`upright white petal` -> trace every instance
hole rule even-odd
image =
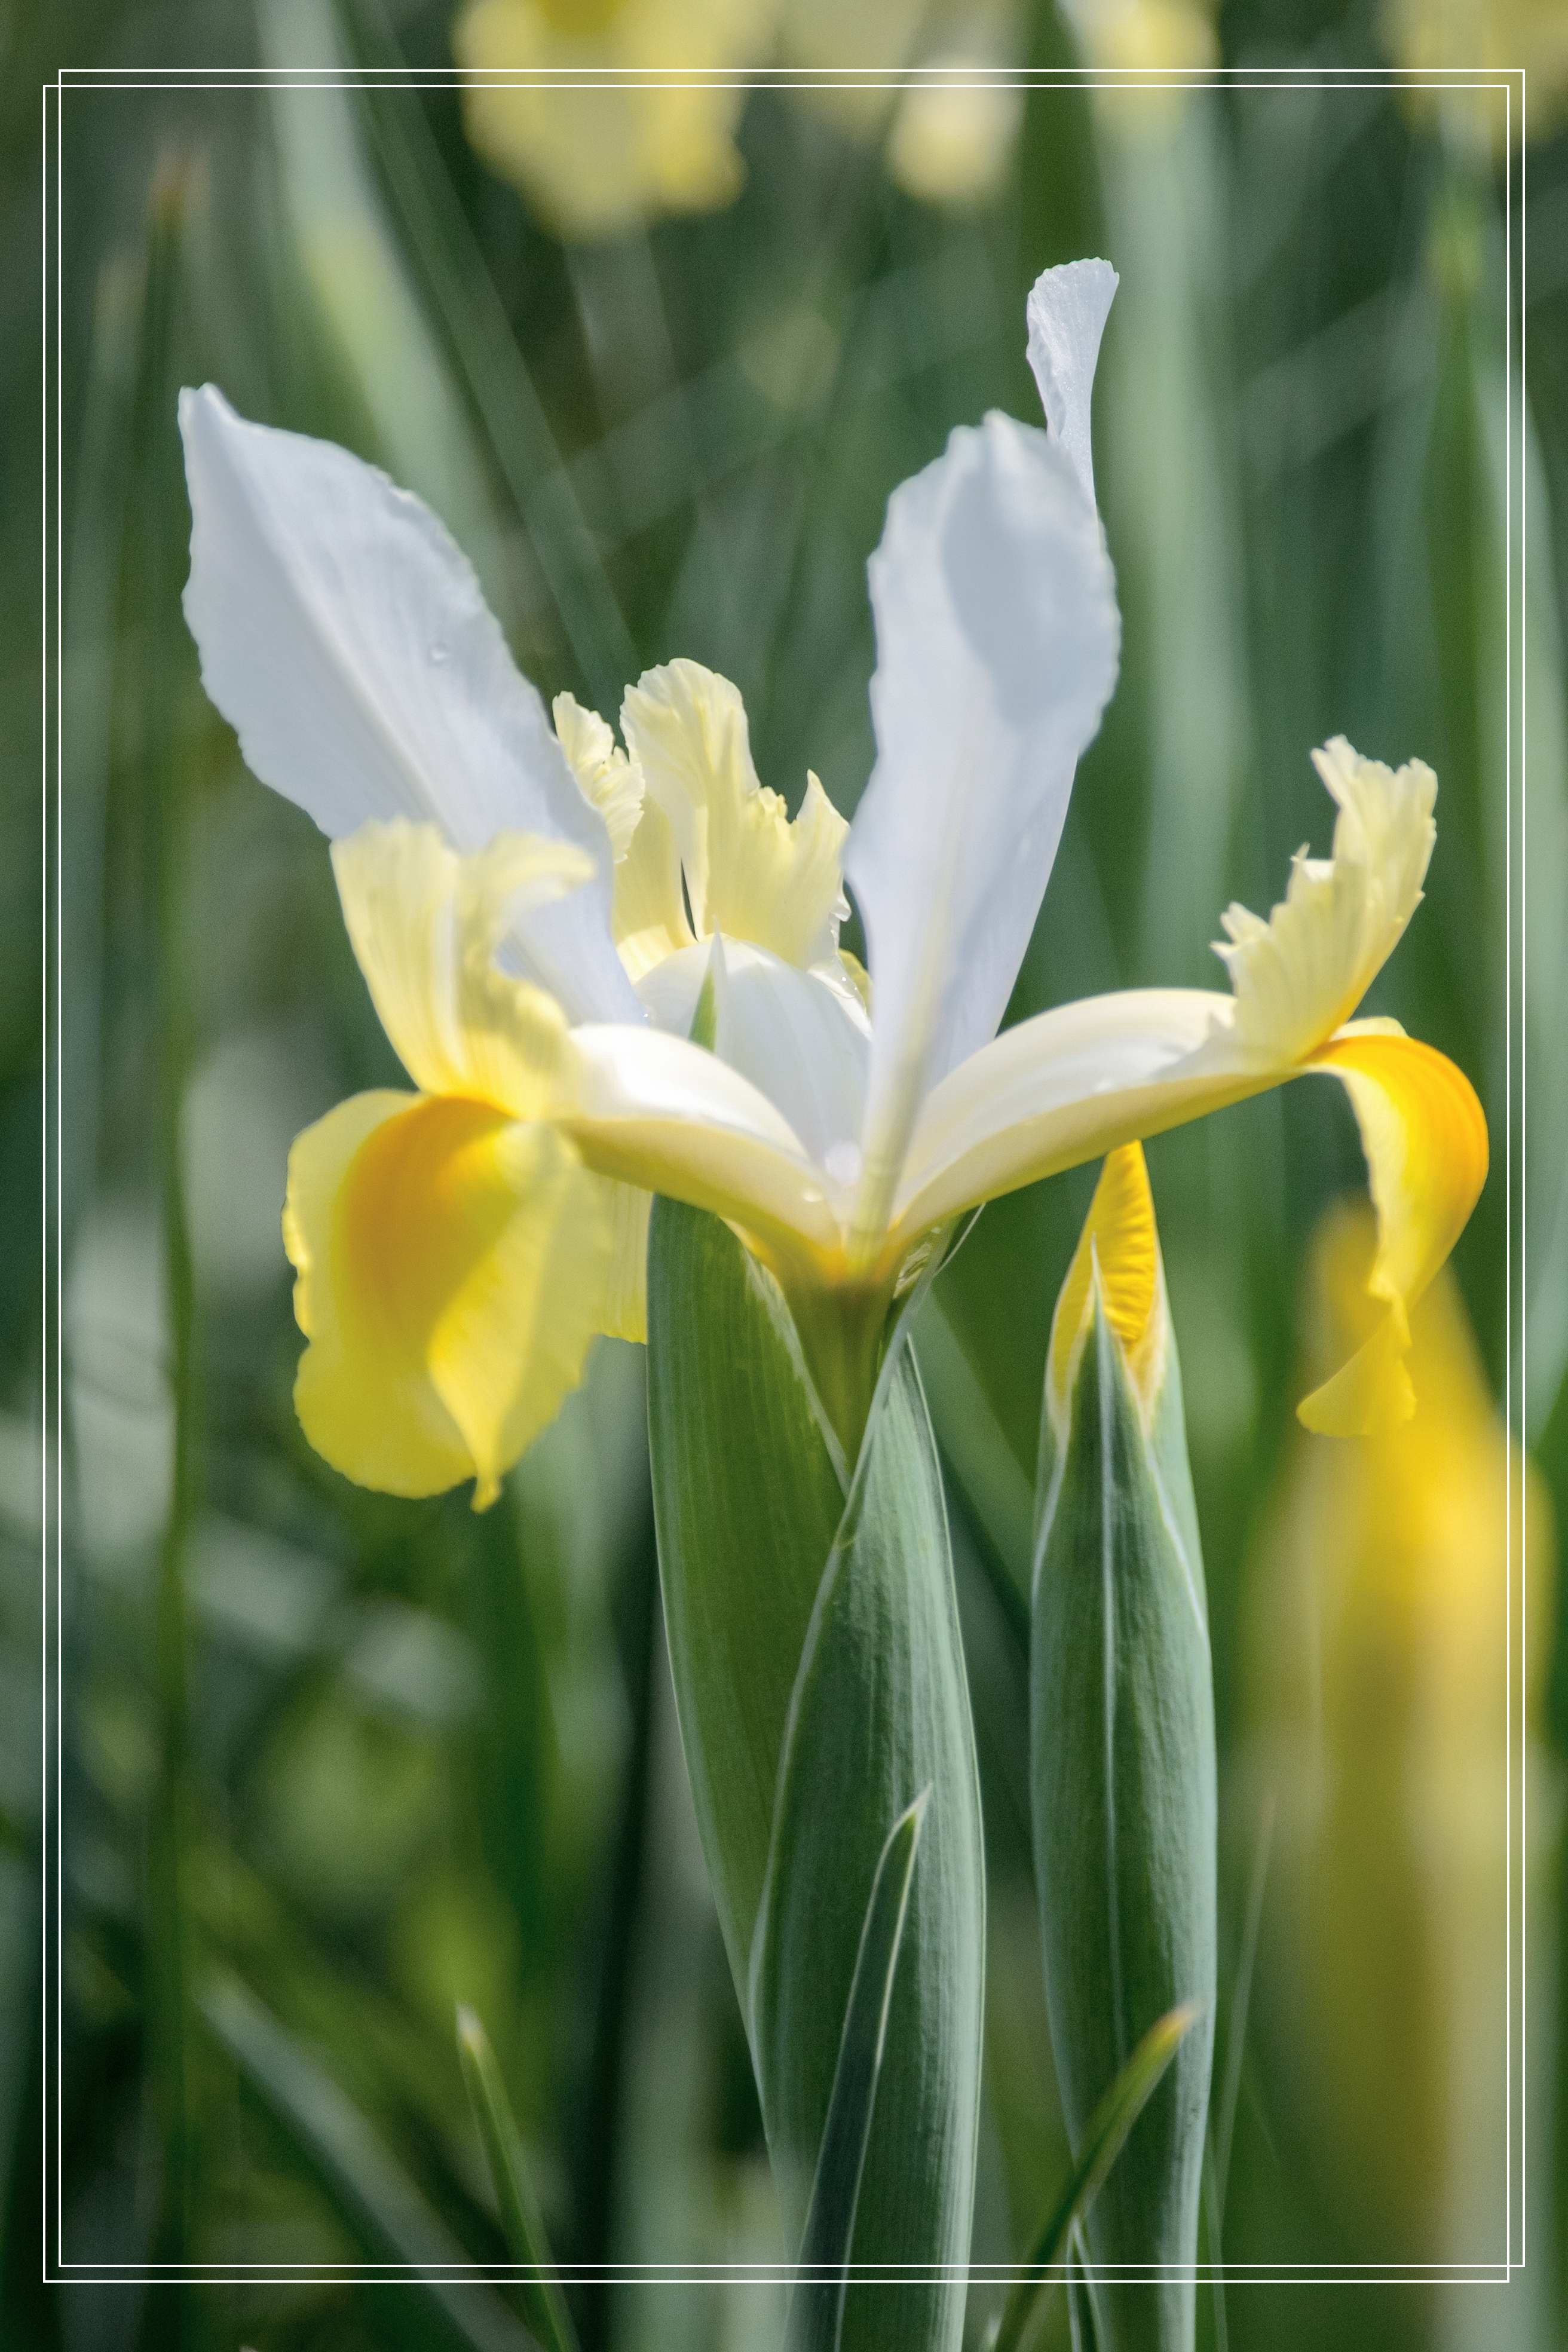
[[[1103,329],[1118,283],[1117,272],[1102,259],[1087,259],[1046,270],[1036,281],[1026,305],[1027,352],[1052,436],[1059,440],[1089,499],[1094,499],[1090,420],[1092,385]]]
[[[852,829],[846,867],[867,924],[873,989],[873,1062],[866,1149],[867,1192],[857,1220],[869,1230],[883,1213],[921,1095],[994,1033],[1015,981],[1057,850],[1077,760],[1094,733],[1115,679],[1120,630],[1113,576],[1098,517],[1066,452],[1043,433],[994,413],[980,427],[955,430],[942,457],[893,494],[882,541],[868,568],[879,657],[871,689],[879,759]]]
[[[405,816],[436,823],[458,850],[479,849],[500,831],[536,833],[579,845],[592,858],[595,879],[544,915],[521,960],[582,1017],[626,1017],[628,995],[608,935],[610,848],[602,818],[579,791],[536,691],[518,672],[468,563],[435,515],[378,471],[334,445],[244,421],[211,385],[180,394],[180,417],[193,516],[192,566],[184,601],[209,696],[235,728],[251,770],[338,839],[368,820]]]

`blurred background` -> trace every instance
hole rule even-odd
[[[351,2267],[493,2261],[504,2252],[458,2066],[454,2009],[489,2028],[563,2264],[671,2266],[668,2282],[569,2289],[584,2352],[777,2343],[781,2299],[761,2284],[693,2282],[692,2265],[768,2262],[782,2253],[745,2051],[694,1832],[662,1655],[638,1352],[601,1341],[583,1390],[482,1519],[459,1493],[422,1506],[364,1494],[331,1473],[292,1421],[297,1349],[277,1220],[290,1137],[353,1088],[395,1078],[342,931],[321,836],[246,772],[201,693],[178,607],[188,532],[174,392],[210,377],[251,416],[331,436],[377,460],[440,511],[476,562],[521,663],[611,715],[642,666],[686,654],[735,679],[763,778],[794,799],[814,765],[847,812],[871,760],[865,572],[888,492],[991,404],[1035,415],[1022,299],[1045,265],[1105,252],[1121,270],[1096,399],[1096,471],[1126,618],[1121,683],[1085,762],[1013,1016],[1097,990],[1146,982],[1223,985],[1207,944],[1232,894],[1266,910],[1330,811],[1307,752],[1342,729],[1367,752],[1440,775],[1439,836],[1428,898],[1372,1003],[1456,1056],[1488,1107],[1495,1173],[1417,1336],[1421,1414],[1396,1440],[1309,1441],[1290,1412],[1345,1325],[1367,1245],[1355,1139],[1338,1089],[1306,1085],[1152,1146],[1212,1594],[1222,1770],[1221,2015],[1200,2299],[1205,2347],[1552,2347],[1568,2331],[1553,2149],[1562,1754],[1568,1701],[1553,1528],[1568,1516],[1568,801],[1560,615],[1568,582],[1568,21],[1558,0],[262,0],[4,12],[0,994],[0,2290],[19,2347],[505,2347],[528,2340],[506,2284],[374,2284]],[[1066,2162],[1042,2003],[1025,1811],[1024,1625],[1031,1480],[1047,1322],[1094,1171],[994,1205],[942,1276],[918,1342],[949,1475],[990,1867],[989,2057],[975,2260],[1016,2256]],[[40,1228],[39,85],[61,65],[169,70],[66,94],[59,141],[59,1155]],[[46,1242],[62,1255],[58,1948],[40,1906],[39,1448]],[[773,87],[453,86],[453,58],[472,68],[772,68]],[[61,2130],[46,2146],[65,2256],[97,2274],[40,2287],[42,2081],[46,2026],[58,2059]],[[1307,68],[1295,86],[1087,88],[1052,69]],[[1499,92],[1390,88],[1384,68],[1527,67],[1528,150]],[[1508,2289],[1356,2277],[1356,2265],[1499,2263],[1529,2221],[1529,2267]],[[857,66],[948,66],[954,79],[784,85]],[[208,2265],[220,2284],[116,2283],[114,2267]],[[1529,1158],[1510,1199],[1503,1144],[1525,1139],[1519,1045],[1531,1061]],[[1527,304],[1510,278],[1505,216],[1529,226]],[[1509,335],[1529,337],[1529,404],[1510,406]],[[1509,790],[1529,752],[1528,844]]]

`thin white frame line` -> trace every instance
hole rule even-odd
[[[1526,68],[1053,68],[1040,74],[1026,69],[968,72],[962,77],[939,68],[896,69],[879,79],[880,68],[809,77],[768,68],[696,74],[633,68],[585,78],[574,68],[544,69],[526,76],[363,68],[327,77],[309,68],[248,68],[202,79],[206,68],[170,68],[156,79],[139,79],[148,68],[60,68],[44,84],[44,940],[46,1078],[44,1089],[44,1873],[47,1891],[48,1240],[49,1089],[47,1048],[48,1040],[48,391],[49,383],[47,257],[50,91],[55,100],[55,594],[56,731],[54,743],[57,790],[56,942],[57,1016],[53,1034],[58,1054],[63,1012],[63,95],[67,88],[111,91],[265,89],[275,85],[295,89],[339,89],[385,85],[400,89],[462,87],[906,89],[910,87],[1057,89],[1201,88],[1263,91],[1430,89],[1437,91],[1499,90],[1505,96],[1505,1422],[1511,1430],[1513,1409],[1512,862],[1513,196],[1512,86],[1518,81],[1522,134],[1526,121]],[[1096,2267],[1091,2275],[1215,2278],[1264,2284],[1265,2277],[1291,2283],[1449,2283],[1455,2284],[1499,2282],[1523,2267],[1523,2084],[1521,2085],[1521,2259],[1512,2261],[1512,1453],[1505,1475],[1509,1520],[1506,1533],[1508,1642],[1504,1678],[1509,1730],[1505,1763],[1507,2018],[1505,2228],[1509,2248],[1502,2264],[1215,2264]],[[243,2277],[205,2266],[66,2263],[63,2247],[63,2113],[56,2114],[57,2210],[55,2219],[60,2234],[56,2274],[48,2270],[48,2215],[44,2216],[46,2284],[102,2277],[116,2284],[162,2276],[189,2278],[202,2284],[281,2284],[308,2276],[373,2275],[387,2284],[447,2275],[479,2281],[491,2277],[483,2265],[359,2264],[327,2271],[307,2265],[237,2266]],[[55,1608],[57,1702],[54,1709],[57,1772],[63,1777],[63,1464],[58,1441],[55,1454]],[[849,2274],[873,2283],[896,2283],[900,2277],[960,2275],[985,2283],[1041,2274],[1014,2266],[851,2266]],[[54,1349],[61,1349],[58,1305],[63,1282],[63,1067],[55,1087],[56,1303]],[[63,1916],[63,1826],[55,1821],[57,2103],[63,2100],[63,1953],[57,1924]],[[1524,153],[1521,151],[1520,399],[1521,462],[1524,434]],[[701,2273],[713,2279],[794,2278],[795,2266],[715,2265]],[[563,2275],[616,2283],[624,2276],[659,2283],[656,2266],[625,2264],[604,2271],[568,2269]],[[45,1903],[44,2031],[47,2073],[49,1986],[47,1964],[50,1923]],[[1521,1037],[1521,1173],[1526,1053]],[[1527,1890],[1521,1871],[1521,1946],[1523,1948]],[[45,2080],[45,2179],[47,2182],[48,2085]],[[63,1360],[56,1381],[55,1412],[63,1411]],[[1521,740],[1524,740],[1524,665],[1521,662]],[[1521,845],[1526,816],[1522,808],[1523,761],[1520,766]],[[1522,569],[1523,514],[1521,499],[1521,607],[1527,579]],[[1522,1984],[1520,2056],[1524,2056]],[[1521,1367],[1521,1403],[1524,1396],[1524,1367]],[[1524,621],[1521,615],[1521,651],[1523,652]]]

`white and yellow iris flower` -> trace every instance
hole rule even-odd
[[[306,1433],[330,1462],[363,1483],[421,1494],[475,1476],[479,1502],[575,1381],[595,1329],[639,1336],[647,1200],[658,1192],[722,1215],[782,1286],[832,1420],[853,1446],[894,1298],[956,1218],[987,1199],[1303,1074],[1338,1077],[1360,1121],[1381,1237],[1369,1284],[1379,1317],[1359,1352],[1301,1408],[1311,1427],[1351,1432],[1408,1413],[1407,1314],[1461,1230],[1486,1171],[1486,1127],[1463,1075],[1390,1023],[1352,1017],[1417,904],[1433,840],[1434,777],[1417,762],[1391,772],[1336,740],[1316,758],[1337,810],[1331,857],[1298,856],[1285,900],[1266,921],[1234,907],[1224,918],[1230,992],[1130,991],[1066,1005],[995,1034],[1041,903],[1079,757],[1096,731],[1117,672],[1119,610],[1092,486],[1089,396],[1115,273],[1092,261],[1046,272],[1029,299],[1029,350],[1048,430],[992,414],[893,495],[868,581],[877,631],[876,765],[851,828],[812,778],[797,816],[757,780],[736,689],[689,661],[648,671],[624,698],[620,734],[563,696],[552,730],[454,544],[426,508],[339,448],[242,422],[210,387],[181,401],[195,529],[186,607],[208,688],[257,774],[306,808],[330,835],[350,933],[379,1014],[418,1093],[356,1097],[297,1142],[285,1223],[307,1349],[296,1393]],[[868,940],[869,980],[838,947],[848,882]],[[705,987],[711,1051],[689,1035]]]

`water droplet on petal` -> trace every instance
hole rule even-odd
[[[428,649],[428,660],[434,666],[442,666],[448,660],[448,649],[445,644],[438,641],[431,644]]]

